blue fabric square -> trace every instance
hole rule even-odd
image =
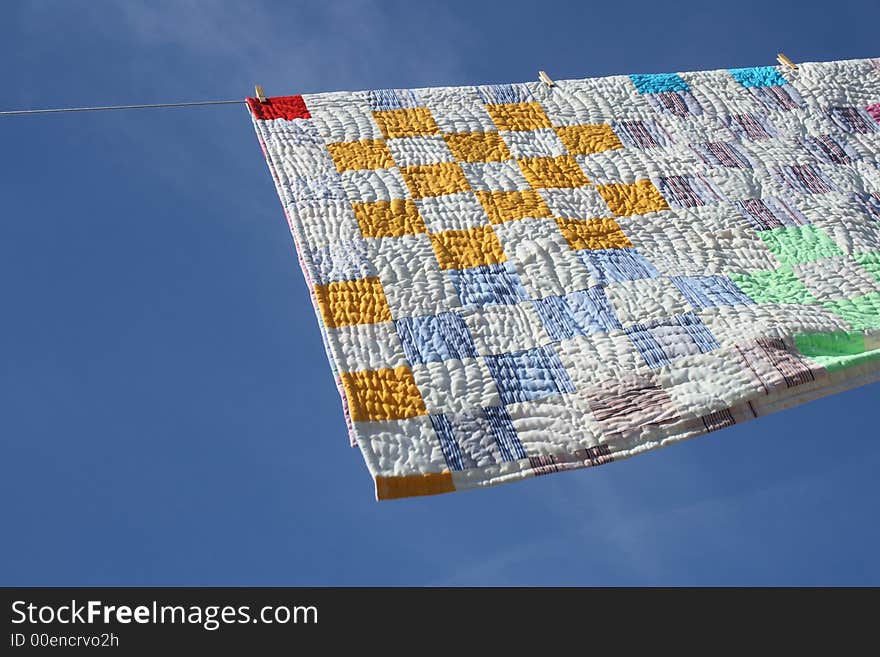
[[[475,408],[467,412],[455,414],[437,414],[429,416],[447,464],[451,470],[458,471],[509,461],[527,458],[527,454],[517,434],[507,410],[503,407]]]
[[[534,301],[535,308],[550,337],[555,340],[562,340],[591,333],[606,332],[622,328],[601,286],[596,286],[587,290],[577,291],[564,296],[552,296]]]
[[[644,324],[636,324],[626,328],[626,333],[649,367],[653,369],[666,365],[680,358],[690,355],[709,352],[721,348],[716,339],[698,317],[692,312]]]
[[[647,260],[634,248],[620,249],[580,250],[575,252],[586,266],[594,279],[602,285],[612,282],[658,277],[659,273],[653,265]]]
[[[686,314],[674,316],[675,321],[691,338],[703,354],[722,348],[708,327],[705,325],[701,319],[692,313],[684,313]]]
[[[449,312],[435,315],[405,318],[394,321],[406,356],[410,363],[427,363],[453,359],[476,358],[477,354],[472,338],[464,321],[458,314]]]
[[[533,97],[525,84],[518,84],[506,84],[484,85],[477,87],[478,93],[485,104],[503,104],[529,102]]]
[[[340,176],[336,173],[326,176],[308,176],[287,172],[287,186],[290,198],[296,205],[307,204],[314,201],[324,201],[328,200],[347,201],[347,196],[342,185]]]
[[[509,263],[502,263],[457,270],[450,270],[449,274],[463,306],[479,306],[513,304],[529,298],[514,267]]]
[[[692,313],[686,313],[684,314],[675,316],[674,320],[693,340],[702,353],[706,353],[720,348],[720,345],[707,327],[698,316]]]
[[[371,110],[376,111],[412,108],[419,106],[418,99],[413,91],[406,89],[381,89],[377,90],[372,90],[367,92]]]
[[[668,364],[670,360],[664,351],[663,347],[654,335],[643,325],[636,324],[626,329],[626,333],[649,367],[656,368]]]
[[[378,276],[375,268],[367,253],[366,243],[357,241],[346,240],[320,248],[311,249],[308,253],[317,279],[315,283],[324,285],[333,282],[355,280]]]
[[[696,310],[717,306],[751,305],[755,302],[739,289],[733,281],[727,276],[710,275],[711,276],[684,276],[670,277],[671,281]]]
[[[788,83],[775,67],[769,66],[759,67],[728,69],[730,73],[737,82],[745,87],[777,86]]]
[[[559,357],[550,345],[516,352],[484,357],[485,361],[498,389],[502,402],[506,405],[575,391],[574,386]]]
[[[490,426],[497,445],[505,461],[514,461],[520,459],[527,458],[526,452],[517,434],[509,414],[504,407],[488,407],[483,409]]]
[[[448,466],[451,470],[460,471],[464,469],[464,461],[461,449],[453,434],[453,429],[450,420],[446,415],[440,414],[430,416],[431,423],[440,442],[442,451]]]
[[[629,76],[639,92],[643,94],[680,91],[690,91],[689,85],[676,73],[664,73],[662,74],[634,74]]]

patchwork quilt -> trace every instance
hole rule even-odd
[[[771,67],[625,76],[497,85],[327,93],[247,101],[292,232],[354,442],[366,461],[380,499],[449,492],[607,463],[880,379],[880,58]]]

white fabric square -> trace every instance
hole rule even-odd
[[[464,359],[462,360],[448,360],[412,365],[412,372],[428,411],[432,413],[461,413],[484,407],[496,406],[501,402],[494,380],[482,359]]]
[[[393,238],[367,239],[369,251],[374,262],[394,319],[440,313],[461,306],[456,292],[447,274],[439,268],[429,237],[425,234]]]
[[[478,309],[470,309],[460,312],[470,331],[479,356],[500,354],[538,347],[552,342],[530,302],[523,302],[518,304],[494,306],[490,306]]]

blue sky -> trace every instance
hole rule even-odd
[[[877,384],[617,464],[478,491],[378,504],[361,456],[348,447],[342,413],[288,229],[243,106],[0,118],[2,218],[0,224],[3,366],[0,370],[1,585],[880,584],[880,526],[876,521],[880,460],[876,421],[866,410],[877,402]],[[879,56],[876,35],[880,5],[866,0],[713,3],[460,1],[419,2],[116,2],[7,2],[0,8],[3,109],[237,98],[250,94],[256,81],[271,95],[353,89],[507,82],[533,79],[539,67],[560,78],[773,64],[778,50],[801,62]]]

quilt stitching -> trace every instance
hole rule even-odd
[[[664,444],[712,431],[880,377],[880,66],[877,59],[802,64],[795,70],[761,67],[560,81],[552,88],[536,83],[419,89],[393,89],[248,99],[248,106],[292,231],[355,445],[360,447],[381,499],[448,492],[612,462]]]

